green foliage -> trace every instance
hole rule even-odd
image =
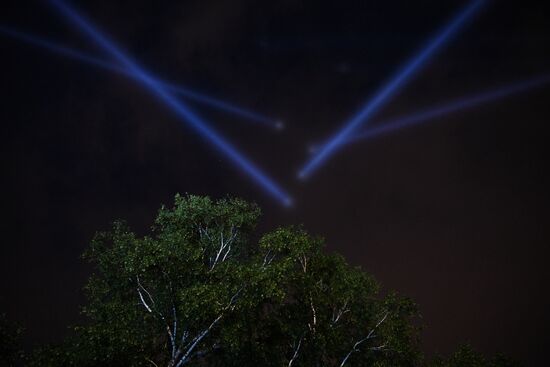
[[[73,336],[62,346],[46,348],[35,353],[32,365],[43,366],[288,366],[411,366],[418,362],[417,331],[410,321],[417,315],[415,303],[394,294],[379,296],[379,284],[361,269],[350,267],[341,256],[323,253],[323,240],[312,237],[301,228],[281,228],[266,234],[257,242],[250,240],[260,213],[257,206],[238,199],[212,200],[206,197],[176,196],[173,208],[161,207],[149,236],[139,237],[123,222],[116,222],[110,231],[98,233],[84,256],[96,269],[85,288],[89,301],[82,311],[88,322],[75,328]]]
[[[21,336],[23,332],[23,329],[14,324],[9,322],[5,314],[0,314],[0,366],[10,367],[19,365],[23,359],[23,354],[20,343],[21,343]]]
[[[455,350],[457,351],[447,359],[440,356],[436,357],[429,365],[431,367],[519,367],[520,364],[501,355],[498,355],[492,358],[487,358],[474,350],[468,345],[464,345]]]

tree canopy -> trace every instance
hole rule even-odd
[[[23,329],[8,320],[5,314],[1,313],[0,316],[0,366],[14,366],[23,358],[23,352],[21,346],[21,338],[23,331]]]
[[[417,307],[411,300],[393,293],[381,296],[380,287],[374,278],[359,268],[348,265],[342,256],[324,252],[322,239],[310,235],[301,227],[278,228],[258,238],[254,231],[261,212],[257,206],[239,199],[225,199],[214,201],[207,197],[177,195],[173,206],[161,208],[148,235],[138,236],[123,222],[115,222],[111,230],[97,233],[84,257],[95,269],[85,288],[88,301],[82,311],[86,322],[74,328],[73,334],[63,345],[45,348],[35,353],[30,365],[43,366],[240,366],[417,366],[423,364],[418,342]],[[437,367],[462,366],[439,359]]]
[[[492,358],[488,358],[473,350],[471,346],[467,345],[462,345],[450,356],[446,358],[439,356],[433,359],[430,364],[430,367],[517,367],[521,365],[514,361],[513,361],[502,355],[498,355]]]

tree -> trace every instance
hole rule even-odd
[[[89,303],[81,310],[88,322],[74,328],[74,334],[63,346],[45,348],[34,355],[34,365],[52,366],[292,366],[412,366],[418,362],[417,329],[411,321],[418,314],[414,303],[393,293],[383,297],[379,295],[379,284],[361,269],[349,266],[341,256],[324,252],[322,239],[312,237],[299,227],[280,228],[254,241],[254,231],[260,212],[257,206],[238,199],[212,200],[206,197],[176,196],[174,206],[161,208],[149,235],[139,237],[122,222],[116,222],[111,231],[98,233],[84,256],[96,268],[85,288]]]
[[[8,367],[20,365],[23,359],[23,353],[21,347],[21,337],[23,329],[9,321],[5,314],[0,314],[0,366],[8,366]]]
[[[498,355],[492,358],[488,358],[473,350],[470,345],[463,345],[458,348],[450,357],[446,359],[439,356],[435,358],[429,365],[431,367],[518,367],[520,364],[501,355]]]

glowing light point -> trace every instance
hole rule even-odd
[[[289,197],[284,200],[283,205],[288,208],[290,208],[294,206],[294,202],[292,198]]]
[[[307,178],[307,174],[303,171],[299,171],[297,175],[297,178],[302,181],[303,181]]]
[[[94,24],[62,0],[51,0],[49,1],[60,14],[97,44],[103,50],[115,60],[149,91],[154,96],[168,108],[183,122],[211,144],[223,156],[241,170],[269,195],[287,207],[292,202],[289,195],[250,161],[188,107],[167,90],[166,86],[122,51],[119,47],[104,34],[98,30]]]
[[[308,149],[308,153],[310,154],[314,154],[315,153],[319,150],[319,146],[316,144],[313,144],[309,145]]]

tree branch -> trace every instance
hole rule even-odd
[[[276,255],[276,254],[271,255],[271,249],[269,249],[264,257],[263,261],[262,266],[261,268],[263,269],[269,265],[271,264],[271,263],[274,259]]]
[[[208,327],[201,332],[185,347],[187,351],[183,352],[181,346],[176,353],[176,357],[172,359],[175,361],[178,359],[180,360],[176,363],[175,362],[175,367],[179,367],[185,364],[191,360],[196,354],[192,354],[194,350],[198,345],[210,332],[222,318],[227,310],[232,309],[237,299],[243,288],[241,287],[231,298],[228,304],[223,308],[221,312],[211,323]]]
[[[150,362],[153,366],[158,367],[159,367],[154,361],[146,357],[146,359],[145,357],[146,361]]]
[[[317,322],[317,317],[316,310],[314,306],[312,296],[311,298],[311,294],[309,298],[310,302],[310,308],[312,312],[312,323],[310,324],[309,325],[310,330],[315,334]]]
[[[137,274],[136,279],[138,287],[137,289],[141,302],[148,312],[153,314],[153,313],[157,314],[160,319],[165,323],[166,330],[169,337],[172,348],[172,355],[175,355],[176,345],[175,332],[173,333],[166,319],[162,313],[157,310],[152,310],[155,305],[155,301],[150,293],[141,283]],[[151,306],[146,302],[144,297],[142,291],[145,292],[151,303]],[[176,326],[176,321],[174,321],[174,329]],[[175,306],[173,309],[175,313]]]
[[[364,342],[370,339],[375,337],[374,334],[375,330],[386,320],[389,314],[389,312],[388,312],[381,318],[375,326],[375,327],[370,330],[366,337],[358,341],[354,344],[352,348],[347,354],[342,361],[339,367],[343,367],[351,355],[356,352],[360,351],[359,346]],[[382,346],[374,347],[370,348],[370,350],[380,350],[384,348],[385,344],[380,345]]]
[[[237,235],[237,231],[236,231],[234,226],[231,226],[230,231],[230,235],[228,239],[224,239],[223,228],[220,234],[220,244],[218,250],[214,259],[210,258],[210,267],[209,271],[212,271],[218,263],[223,262],[227,259],[230,252],[232,248],[231,246]]]
[[[348,300],[346,300],[343,306],[336,311],[336,308],[333,308],[333,310],[331,326],[334,326],[341,318],[344,314],[350,311],[351,310],[347,308],[348,302]]]
[[[291,367],[294,362],[297,358],[299,353],[300,348],[302,343],[303,337],[300,337],[300,338],[297,345],[294,346],[294,351],[293,355],[288,364],[288,367]]]

